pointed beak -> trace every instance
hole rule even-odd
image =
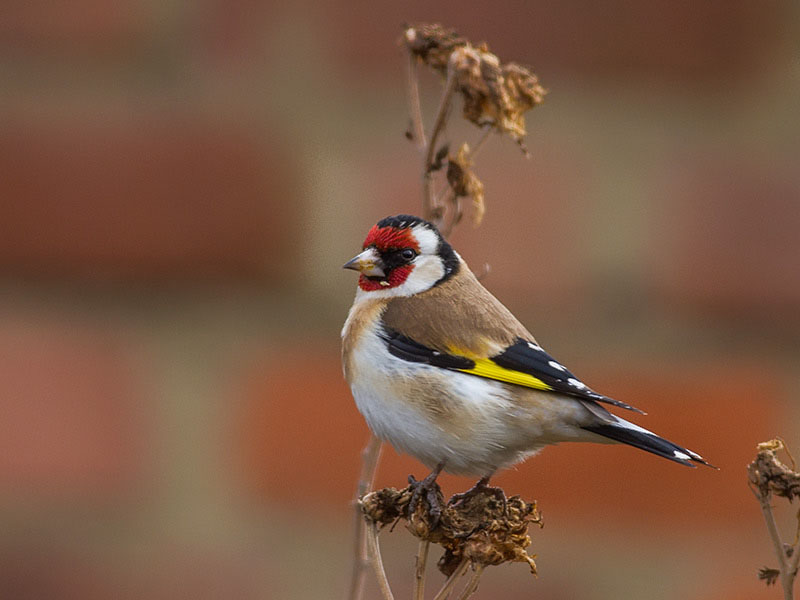
[[[348,269],[356,270],[369,277],[385,277],[384,265],[379,255],[375,249],[371,247],[365,250],[343,265],[343,268]]]

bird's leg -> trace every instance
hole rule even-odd
[[[408,478],[409,485],[412,490],[412,496],[409,502],[408,509],[408,516],[412,515],[415,511],[421,499],[424,495],[429,507],[429,513],[433,520],[434,524],[439,522],[443,506],[438,494],[440,490],[436,482],[438,476],[444,467],[444,461],[436,465],[432,472],[421,481],[417,481],[412,474]]]

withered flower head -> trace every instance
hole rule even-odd
[[[786,465],[777,458],[776,453],[780,450],[786,450],[785,446],[781,440],[775,439],[758,445],[758,452],[756,458],[748,467],[748,471],[750,482],[763,498],[768,498],[771,493],[781,497],[785,497],[791,501],[796,497],[800,497],[800,473]]]
[[[406,25],[404,32],[404,41],[409,51],[420,58],[424,64],[441,73],[446,73],[449,56],[454,49],[469,43],[466,39],[458,35],[454,30],[445,28],[438,24],[419,24],[417,25]]]
[[[472,199],[474,209],[473,214],[473,225],[478,226],[481,222],[485,213],[484,192],[484,185],[473,172],[469,146],[465,142],[459,149],[456,156],[448,156],[448,163],[446,175],[448,183],[456,197],[468,197]]]
[[[527,503],[518,496],[507,498],[500,488],[487,487],[474,489],[466,493],[452,497],[441,511],[441,515],[433,516],[426,501],[419,501],[413,514],[408,514],[408,505],[412,493],[410,487],[403,490],[388,488],[365,495],[359,502],[367,519],[385,525],[404,517],[407,521],[407,528],[414,536],[442,546],[446,550],[438,564],[440,570],[447,576],[451,575],[462,561],[467,560],[474,567],[496,565],[506,562],[524,562],[528,564],[532,573],[537,574],[534,558],[525,551],[531,542],[527,527],[532,523],[542,526],[542,519],[535,503]]]
[[[409,487],[402,490],[398,490],[394,488],[384,488],[364,495],[359,501],[359,505],[367,520],[382,525],[386,525],[392,523],[405,514],[407,505],[410,501],[412,493]]]
[[[463,99],[463,117],[478,126],[490,125],[520,143],[526,133],[524,113],[543,101],[546,91],[539,83],[537,76],[527,68],[513,62],[502,64],[498,57],[489,51],[486,44],[475,46],[453,31],[436,24],[424,24],[407,27],[405,31],[405,43],[410,52],[420,58],[426,65],[443,74],[451,73],[456,79],[457,88]]]

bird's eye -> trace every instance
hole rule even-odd
[[[406,261],[410,261],[414,259],[417,255],[416,251],[415,250],[406,248],[408,249],[403,249],[400,253],[401,258]]]

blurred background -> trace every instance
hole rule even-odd
[[[522,564],[488,570],[478,598],[776,599],[781,593],[756,580],[757,568],[776,565],[758,506],[747,486],[745,469],[759,442],[780,434],[800,456],[800,10],[795,2],[568,1],[465,3],[440,0],[317,2],[79,0],[66,4],[11,0],[0,6],[0,598],[343,598],[351,566],[351,500],[367,432],[340,374],[339,332],[354,294],[356,276],[339,267],[358,250],[368,228],[384,215],[420,211],[419,157],[405,138],[405,59],[399,43],[403,22],[441,22],[476,42],[484,39],[501,58],[531,65],[550,94],[528,117],[528,161],[509,140],[489,139],[475,169],[487,188],[484,226],[461,225],[450,239],[475,270],[491,265],[485,284],[535,332],[540,343],[594,388],[649,411],[638,422],[705,455],[722,470],[688,469],[626,447],[555,447],[496,479],[509,492],[538,500],[547,526],[531,533],[541,576],[535,581]],[[382,538],[388,571],[398,597],[409,597],[415,542],[400,528]],[[376,483],[401,487],[408,473],[424,476],[424,467],[386,447]],[[435,77],[425,77],[422,102],[429,119],[440,94]],[[453,129],[452,141],[476,141],[479,132],[468,126]],[[446,493],[464,490],[473,482],[445,476]],[[793,514],[781,516],[791,542]]]

